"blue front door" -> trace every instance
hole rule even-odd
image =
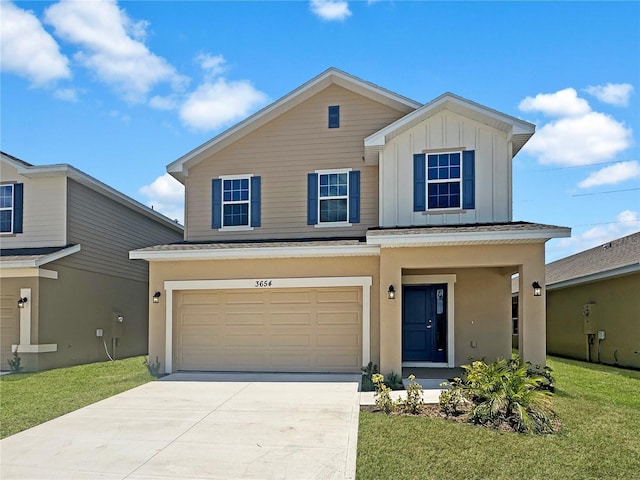
[[[447,362],[446,346],[447,342],[446,336],[447,332],[447,284],[437,284],[435,285],[409,285],[403,286],[402,305],[402,361],[407,362]]]

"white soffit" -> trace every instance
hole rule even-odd
[[[4,270],[4,268],[36,268],[59,259],[81,251],[81,245],[77,244],[72,246],[47,255],[41,255],[23,260],[14,260],[1,262],[0,264]]]

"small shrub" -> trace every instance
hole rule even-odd
[[[391,399],[390,395],[391,389],[385,385],[384,380],[384,376],[378,373],[372,375],[372,380],[375,387],[375,392],[374,396],[376,407],[381,410],[388,414],[392,412],[395,408],[395,402]]]
[[[419,414],[424,403],[423,400],[423,388],[419,383],[415,381],[415,375],[409,375],[409,382],[406,388],[406,399],[399,399],[398,405],[404,413],[415,414]]]
[[[160,365],[161,365],[159,361],[158,356],[156,356],[155,362],[149,362],[148,356],[145,360],[144,363],[147,368],[149,372],[152,376],[157,377],[160,375]]]
[[[451,384],[447,382],[443,382],[440,386],[444,388],[439,397],[439,405],[442,412],[449,416],[456,415],[462,412],[461,408],[464,402],[463,394],[459,385],[460,378],[456,378]]]
[[[374,374],[378,374],[378,366],[370,361],[366,366],[361,368],[363,374],[361,380],[361,391],[375,391],[375,386],[372,377]]]
[[[21,371],[24,367],[21,366],[21,357],[18,355],[17,347],[13,350],[12,354],[12,358],[7,359],[10,368],[12,372],[17,373]]]
[[[403,390],[404,386],[400,375],[392,371],[386,375],[384,381],[385,385],[389,387],[392,390]]]

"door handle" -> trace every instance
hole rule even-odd
[[[432,319],[429,319],[426,327],[427,328],[429,329],[432,328]]]

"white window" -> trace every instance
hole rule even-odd
[[[223,179],[222,182],[222,227],[249,226],[250,214],[250,201],[251,197],[250,190],[250,177],[243,178]]]
[[[319,223],[345,223],[348,221],[349,177],[349,173],[345,171],[346,172],[318,173],[319,191]]]
[[[461,207],[462,190],[461,171],[462,157],[461,152],[431,154],[427,155],[427,209],[446,209],[450,208],[457,209]]]
[[[14,202],[14,185],[0,185],[0,233],[13,233]]]

